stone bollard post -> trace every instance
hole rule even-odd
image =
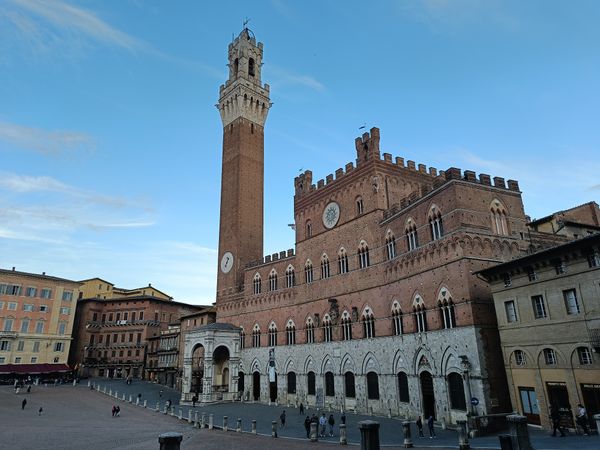
[[[158,401],[156,404],[156,406],[155,411],[158,412],[160,411],[160,405]]]
[[[470,447],[467,430],[467,424],[466,420],[457,420],[458,429],[459,447],[460,450],[469,450]]]
[[[204,412],[202,412],[201,417],[201,421],[200,428],[206,428],[206,413]]]
[[[530,442],[528,430],[527,425],[527,421],[526,417],[519,415],[515,414],[513,415],[508,415],[506,418],[509,423],[510,427],[511,440],[513,445],[513,450],[533,450]]]
[[[190,408],[188,411],[188,422],[190,425],[193,421],[192,416],[192,411]]]
[[[140,398],[138,397],[136,397],[136,406],[139,406],[140,402]]]
[[[223,425],[222,427],[223,431],[228,431],[228,416],[223,416]]]
[[[170,408],[170,416],[173,417],[175,416],[175,408],[176,407],[172,406]]]
[[[276,421],[272,421],[272,432],[271,434],[273,438],[277,438],[278,437],[277,432],[277,426],[278,422]]]
[[[236,432],[242,433],[242,420],[243,419],[239,418],[237,420]]]
[[[182,408],[179,408],[179,412],[178,417],[179,420],[182,420],[183,416],[183,413]]]
[[[598,435],[600,438],[600,414],[596,414],[592,416],[595,421],[596,423],[596,428],[598,431]]]
[[[194,427],[199,428],[200,426],[198,419],[198,412],[196,411],[194,411]]]
[[[340,424],[339,427],[340,439],[339,441],[340,445],[347,445],[347,441],[346,424]]]
[[[252,424],[251,433],[253,434],[257,434],[257,422],[256,420],[252,420]]]
[[[180,450],[180,444],[182,440],[182,434],[174,432],[169,432],[159,435],[158,439],[160,446],[160,450]]]
[[[164,407],[164,414],[167,415],[168,411],[168,409],[166,405]]]
[[[89,388],[91,385],[91,381],[89,380],[88,379],[87,387]]]
[[[317,423],[311,422],[310,427],[310,441],[313,442],[317,442],[318,440],[318,428],[317,430],[318,425]]]
[[[126,399],[126,395],[124,392],[122,396],[122,401],[124,401],[125,403]]]
[[[104,386],[103,391],[106,395],[106,386]]]
[[[413,448],[413,444],[411,434],[410,421],[404,421],[403,420],[402,425],[404,436],[403,448]]]
[[[131,403],[132,403],[133,399],[132,395],[130,393],[128,402]],[[139,402],[139,399],[138,400]]]
[[[110,389],[109,392],[109,396],[110,396],[114,395],[112,393],[112,389]]]
[[[209,416],[208,429],[211,430],[213,429],[213,421],[214,419],[213,414],[209,414]]]
[[[361,434],[361,450],[380,450],[379,437],[379,429],[380,425],[378,422],[370,420],[367,420],[359,422],[359,427]]]
[[[144,408],[147,408],[147,400],[144,400],[143,405]]]

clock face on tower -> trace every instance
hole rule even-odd
[[[330,202],[324,209],[322,218],[324,226],[329,229],[333,228],[337,223],[339,219],[340,213],[340,209],[339,205],[335,202]]]
[[[223,273],[227,273],[232,269],[234,260],[234,257],[232,253],[228,251],[223,254],[220,265],[220,268]]]

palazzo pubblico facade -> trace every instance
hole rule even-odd
[[[199,392],[205,401],[217,395],[264,402],[311,405],[397,416],[433,415],[438,421],[454,422],[472,414],[489,414],[511,410],[493,303],[488,283],[474,273],[493,265],[519,257],[533,247],[543,246],[551,237],[528,229],[518,181],[452,168],[442,171],[380,151],[380,129],[374,128],[355,140],[355,160],[315,183],[309,169],[294,179],[295,248],[263,256],[264,127],[270,107],[269,86],[261,81],[263,45],[245,28],[228,48],[229,78],[221,87],[218,107],[223,123],[223,149],[218,282],[216,303],[218,323],[187,333],[185,341],[183,400]]]

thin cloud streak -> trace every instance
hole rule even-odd
[[[42,18],[57,28],[84,35],[95,40],[124,48],[131,51],[144,50],[148,48],[146,44],[113,27],[101,20],[91,12],[84,9],[75,7],[65,2],[58,0],[53,1],[39,0],[9,0],[13,3],[26,10]],[[31,30],[31,24],[28,24],[27,29]],[[23,28],[22,24],[18,25]]]
[[[271,65],[269,69],[271,74],[275,75],[275,79],[271,82],[271,86],[296,85],[307,87],[317,92],[321,92],[325,91],[325,86],[313,77],[308,75],[303,75],[295,74],[275,65]]]
[[[7,122],[0,121],[0,140],[21,148],[32,150],[45,155],[58,155],[66,152],[86,150],[88,151],[93,149],[93,139],[87,134],[70,131],[50,131],[38,128],[29,127]]]

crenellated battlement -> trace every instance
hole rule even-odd
[[[420,192],[413,192],[408,196],[404,197],[400,202],[392,205],[389,209],[384,212],[384,219],[390,218],[405,208],[418,201],[452,180],[458,180],[476,184],[498,188],[516,192],[520,192],[518,181],[514,180],[509,180],[505,181],[503,177],[491,177],[490,175],[481,173],[478,178],[476,172],[469,170],[461,171],[460,168],[451,167],[445,171],[440,171],[434,180],[431,187],[426,185],[421,186]],[[429,168],[434,170],[435,172],[436,168]]]
[[[246,269],[259,266],[261,265],[268,264],[282,260],[294,257],[295,253],[294,249],[290,249],[282,251],[265,256],[261,259],[252,261],[246,265]]]
[[[368,162],[378,161],[383,167],[388,166],[392,168],[423,175],[425,177],[420,188],[421,192],[414,192],[402,201],[413,202],[451,180],[460,180],[519,192],[518,182],[514,180],[505,181],[502,177],[492,177],[487,174],[481,174],[477,177],[476,172],[469,170],[462,171],[458,168],[452,167],[444,171],[401,157],[394,157],[389,153],[384,153],[381,158],[379,147],[380,135],[379,129],[374,127],[370,132],[356,138],[355,143],[357,154],[357,163],[356,168],[351,161],[342,168],[338,168],[333,174],[329,174],[323,179],[318,180],[314,185],[312,171],[308,170],[296,177],[294,181],[296,199],[321,189],[339,180]]]

